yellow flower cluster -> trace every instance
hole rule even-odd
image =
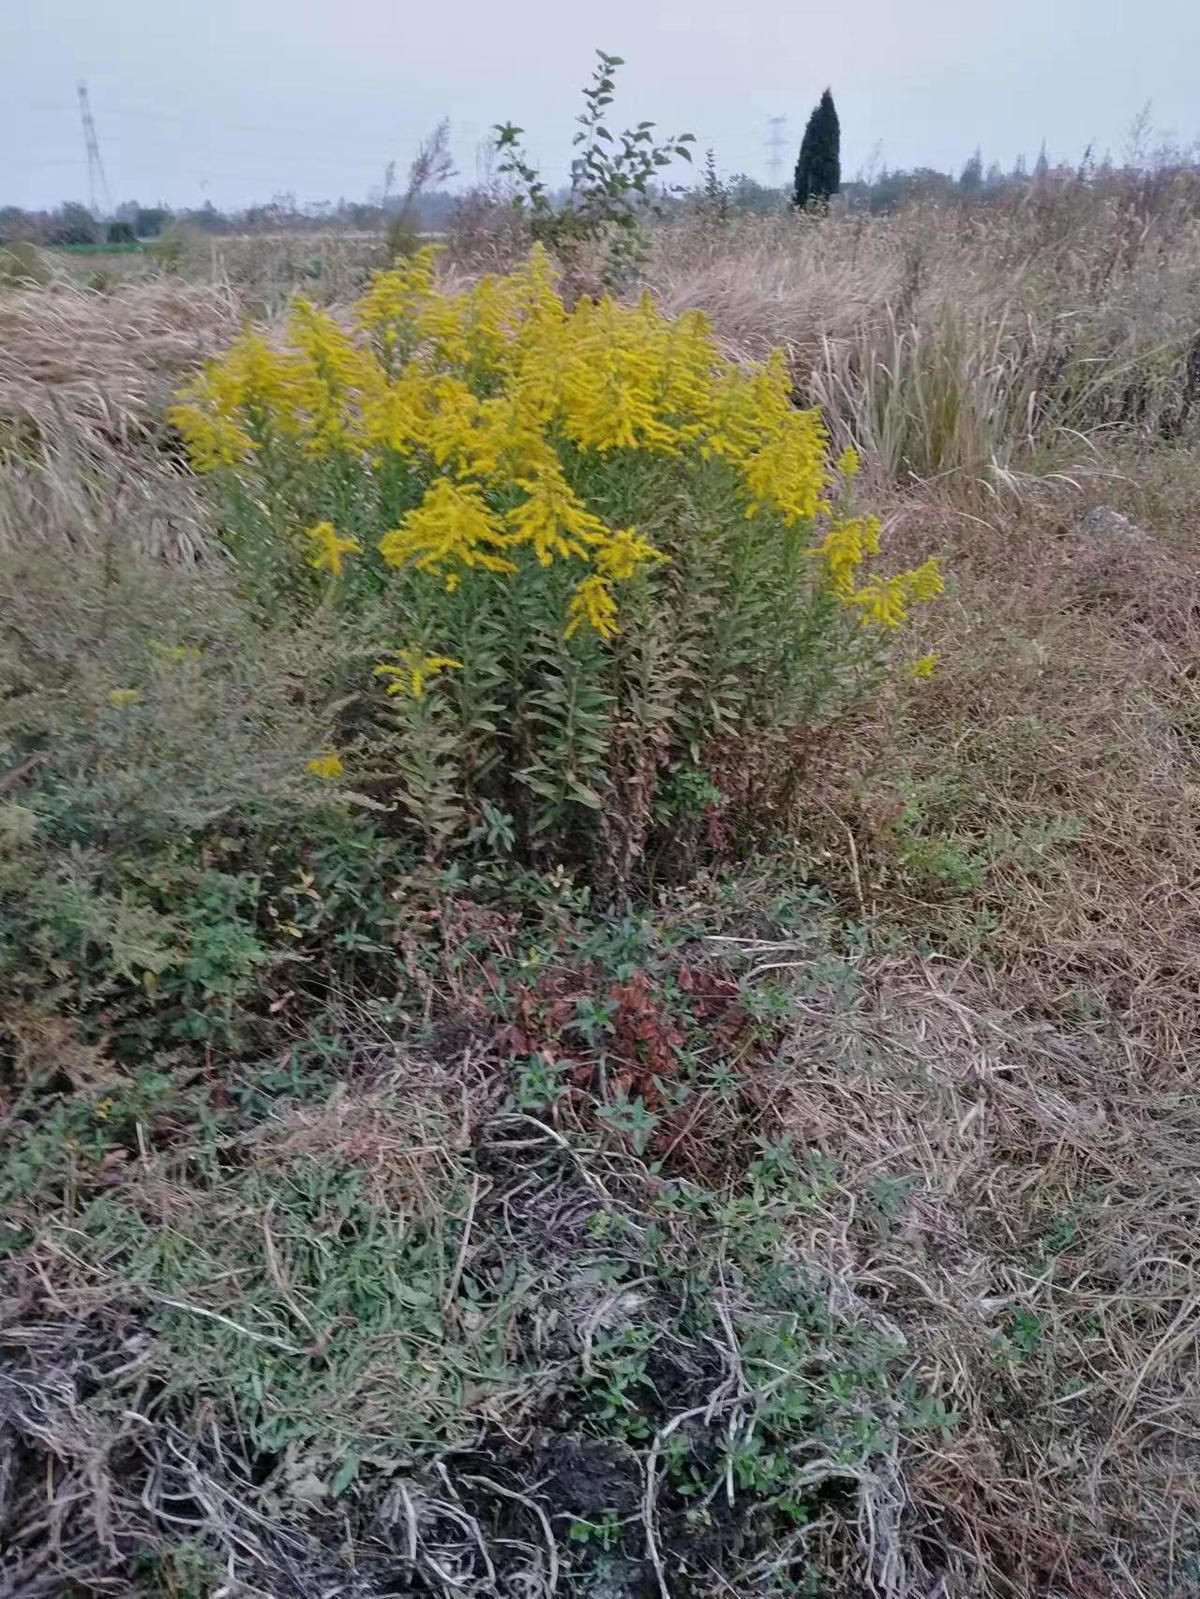
[[[426,654],[420,650],[411,647],[390,652],[392,660],[379,663],[373,670],[375,675],[387,680],[386,691],[389,695],[404,695],[417,700],[424,696],[426,683],[446,669],[461,669],[464,662],[447,656]]]
[[[343,775],[344,769],[340,755],[335,751],[327,751],[309,760],[306,764],[307,771],[321,779],[329,781],[335,780]]]
[[[894,628],[905,622],[911,605],[932,600],[943,592],[944,584],[938,559],[930,558],[920,566],[908,572],[885,578],[873,578],[847,595],[847,603],[857,608],[862,622]]]
[[[305,536],[311,546],[307,559],[310,566],[319,571],[328,571],[333,578],[340,576],[343,566],[343,557],[347,554],[358,552],[361,547],[356,539],[338,535],[330,522],[324,520],[306,531]]]
[[[909,672],[916,679],[927,679],[933,676],[937,669],[940,658],[939,652],[933,651],[924,654],[913,661],[909,665]]]
[[[438,289],[431,249],[378,275],[355,307],[352,331],[302,300],[295,305],[283,350],[248,332],[194,382],[171,414],[198,469],[250,468],[259,455],[287,446],[317,460],[350,458],[369,476],[409,482],[421,497],[377,543],[384,563],[433,575],[452,590],[469,569],[511,575],[524,555],[542,566],[578,563],[566,621],[568,636],[585,625],[606,637],[617,631],[615,587],[668,558],[636,528],[610,526],[585,500],[585,468],[634,456],[725,463],[748,518],[769,517],[785,533],[825,515],[832,523],[814,551],[836,596],[869,622],[894,626],[910,604],[941,587],[935,566],[859,585],[859,569],[880,548],[877,522],[837,519],[827,498],[829,440],[817,412],[796,409],[786,362],[778,352],[762,363],[741,367],[722,353],[702,312],[664,317],[647,297],[631,307],[606,299],[563,306],[547,256],[537,249],[519,269],[452,294]],[[323,521],[307,532],[310,565],[336,576],[357,544]],[[843,481],[858,467],[852,450],[836,463]]]

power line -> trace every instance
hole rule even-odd
[[[112,210],[111,198],[100,154],[94,121],[91,112],[86,81],[80,81],[77,89],[84,135],[88,172],[89,206],[93,214],[110,214]],[[98,213],[98,198],[103,202],[103,213]]]
[[[776,115],[768,118],[768,134],[766,145],[768,154],[767,167],[770,186],[775,189],[781,187],[782,153],[785,143],[786,116]]]

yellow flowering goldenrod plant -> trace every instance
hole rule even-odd
[[[783,356],[745,367],[724,356],[701,312],[666,318],[650,300],[562,302],[548,256],[538,248],[518,270],[451,293],[438,287],[432,249],[374,277],[347,325],[301,301],[278,348],[251,329],[194,381],[172,414],[194,464],[222,488],[228,545],[265,607],[338,606],[373,662],[380,748],[395,757],[398,803],[441,850],[484,804],[512,817],[522,849],[599,857],[624,881],[655,828],[682,835],[728,801],[716,783],[696,782],[720,748],[763,782],[743,784],[727,837],[779,824],[778,793],[794,789],[795,734],[827,722],[881,667],[881,642],[942,585],[936,559],[901,574],[880,573],[880,523],[849,509],[854,452],[832,461],[820,416],[795,407]],[[410,778],[424,771],[419,802]]]

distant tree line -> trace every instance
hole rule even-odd
[[[814,184],[812,169],[800,170],[789,189],[772,188],[744,175],[721,179],[712,168],[678,206],[670,205],[666,209],[716,218],[758,214],[782,214],[793,209],[825,209],[828,205],[843,211],[887,214],[921,201],[959,207],[983,206],[1043,191],[1049,193],[1073,186],[1097,191],[1153,188],[1184,174],[1200,179],[1200,151],[1175,149],[1157,152],[1153,160],[1116,163],[1108,159],[1096,161],[1089,156],[1075,164],[1051,162],[1042,151],[1031,169],[1022,158],[1006,169],[975,151],[956,173],[928,167],[904,169],[881,166],[874,172],[841,182],[839,188],[828,193]]]
[[[655,210],[667,217],[695,216],[718,222],[737,216],[781,214],[792,208],[885,214],[918,202],[975,206],[1073,183],[1099,190],[1160,183],[1181,172],[1200,176],[1200,148],[1152,143],[1145,117],[1136,125],[1129,156],[1122,165],[1086,154],[1078,164],[1052,163],[1043,146],[1031,169],[1022,158],[1006,170],[976,149],[955,173],[928,167],[878,169],[848,180],[841,180],[838,116],[828,89],[810,115],[791,184],[786,189],[772,187],[744,173],[721,177],[711,151],[700,183],[686,192],[668,189],[655,193]],[[394,167],[389,168],[382,188],[368,199],[300,204],[292,194],[279,194],[265,204],[221,211],[210,202],[195,209],[127,201],[102,220],[76,200],[43,211],[0,205],[0,245],[24,242],[50,247],[154,240],[170,229],[217,235],[327,231],[385,232],[398,249],[411,236],[472,228],[485,232],[511,211],[511,195],[496,181],[457,194],[442,185],[452,176],[444,122],[420,148],[404,188],[392,191]],[[555,207],[570,205],[571,189],[546,192]]]
[[[404,212],[407,203],[404,194],[362,202],[343,200],[302,205],[285,193],[266,203],[241,209],[221,210],[209,203],[197,208],[171,208],[165,205],[146,206],[132,200],[118,206],[112,216],[101,219],[80,202],[69,201],[47,211],[0,205],[0,245],[24,241],[46,247],[157,240],[167,229],[182,228],[216,236],[248,233],[309,232],[318,230],[381,231]],[[443,189],[419,195],[417,226],[424,231],[439,231],[446,227],[461,197]]]

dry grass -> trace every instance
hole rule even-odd
[[[650,277],[670,305],[704,304],[731,345],[752,355],[785,338],[802,386],[864,455],[873,493],[884,498],[895,559],[934,547],[946,553],[952,591],[929,625],[941,670],[879,720],[860,768],[832,778],[816,839],[825,863],[844,862],[847,828],[857,844],[852,873],[828,879],[871,926],[941,949],[940,959],[869,962],[865,1003],[833,1026],[821,1011],[802,1014],[781,1098],[789,1128],[841,1161],[839,1200],[800,1231],[799,1252],[837,1261],[848,1288],[871,1299],[905,1331],[915,1365],[947,1385],[964,1419],[951,1440],[910,1457],[905,1484],[916,1513],[903,1591],[1159,1597],[1191,1591],[1198,1566],[1200,1287],[1194,1265],[1200,1128],[1191,1103],[1200,1051],[1200,690],[1200,529],[1196,451],[1160,442],[1193,436],[1197,402],[1197,220],[1187,207],[1076,207],[1068,194],[1040,214],[922,215],[812,227],[787,221],[721,235],[664,235]],[[1088,532],[1087,507],[1104,501],[1131,516],[1142,536]],[[862,1196],[899,1179],[905,1195],[893,1220],[873,1216]]]
[[[228,290],[168,281],[128,284],[104,293],[61,285],[22,291],[0,298],[0,416],[52,426],[62,415],[85,421],[117,442],[133,442],[148,429],[158,430],[164,403],[185,375],[232,338],[239,326],[239,306]]]
[[[790,353],[801,394],[823,408],[839,442],[854,442],[883,480],[940,480],[995,492],[1019,486],[1020,476],[1086,466],[1108,434],[1131,431],[1148,440],[1183,436],[1200,418],[1200,346],[1196,342],[1200,229],[1193,178],[1188,174],[1158,190],[1125,185],[1099,195],[1079,184],[1029,193],[1010,204],[979,209],[920,206],[889,217],[783,218],[713,227],[683,226],[661,232],[646,275],[653,292],[672,311],[702,305],[732,349],[757,357],[780,343]]]
[[[22,439],[18,447],[6,451],[0,445],[0,552],[75,551],[93,556],[131,545],[169,561],[191,564],[212,558],[215,552],[208,510],[192,481],[170,457],[110,440],[106,429],[93,425],[93,418],[69,421],[60,414],[54,424]]]
[[[847,828],[857,840],[854,881],[833,879],[887,948],[891,926],[940,953],[867,962],[865,1002],[832,1028],[819,1012],[800,1017],[790,1071],[779,1087],[787,1125],[841,1161],[840,1210],[817,1219],[802,1248],[839,1260],[847,1283],[877,1301],[905,1332],[917,1366],[937,1373],[964,1417],[952,1440],[911,1459],[906,1485],[929,1528],[916,1547],[951,1549],[950,1564],[991,1595],[1165,1596],[1191,1591],[1200,1555],[1194,1535],[1200,1477],[1200,1284],[1194,1264],[1200,1140],[1193,1093],[1200,1056],[1200,689],[1200,531],[1196,452],[1176,448],[1157,457],[1130,454],[1108,463],[1104,495],[1135,523],[1086,516],[1089,497],[1062,486],[982,519],[931,498],[900,500],[890,521],[898,556],[933,539],[947,552],[952,590],[930,627],[940,672],[879,721],[872,758],[830,782],[826,859],[839,859]],[[862,1194],[897,1180],[907,1186],[895,1220],[863,1226]]]
[[[1200,695],[1190,665],[1200,647],[1200,550],[1194,509],[1176,519],[1198,465],[1190,453],[1177,452],[1148,468],[1147,483],[1110,482],[1105,486],[1149,529],[1145,535],[1088,535],[1083,501],[1073,494],[1006,514],[993,526],[927,503],[900,505],[891,521],[898,559],[908,544],[945,550],[952,590],[929,624],[929,641],[942,655],[938,675],[891,708],[873,735],[874,749],[857,772],[836,778],[829,801],[858,837],[865,909],[915,929],[932,923],[938,936],[1028,984],[1029,1005],[1086,1019],[1094,1006],[1120,1031],[1123,1047],[1148,1080],[1187,1073],[1200,1057],[1200,1016],[1195,1005],[1200,901],[1197,882]],[[917,846],[926,838],[942,839],[979,868],[961,893],[954,890],[955,872],[924,869]],[[1164,506],[1156,485],[1175,479],[1177,488]]]
[[[981,987],[978,973],[944,960],[869,962],[864,998],[848,1015],[802,1007],[777,1100],[783,1123],[802,1141],[839,1161],[838,1191],[796,1230],[791,1247],[829,1262],[852,1292],[867,1298],[903,1331],[914,1367],[933,1378],[962,1417],[950,1438],[916,1450],[905,1472],[909,1495],[927,1522],[914,1547],[989,1593],[1008,1595],[1148,1596],[1170,1593],[1197,1554],[1193,1529],[1200,1501],[1199,1297],[1190,1255],[1200,1215],[1200,1122],[1192,1096],[1177,1084],[1151,1089],[1118,1044],[1029,1021],[1019,985]]]
[[[240,322],[237,302],[229,291],[161,280],[126,284],[105,294],[57,282],[42,289],[24,289],[0,298],[0,547],[74,548],[95,552],[113,541],[133,543],[170,558],[191,561],[210,553],[212,542],[193,486],[166,446],[164,408],[183,379],[234,335]]]

